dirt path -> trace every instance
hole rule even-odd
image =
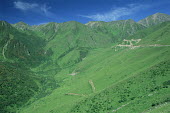
[[[115,112],[124,107],[128,105],[129,104],[131,103],[126,103],[128,104],[125,104],[112,111],[113,112]]]
[[[140,46],[143,47],[166,47],[170,46],[170,45],[164,45],[154,44],[156,45],[152,45]]]
[[[2,54],[4,58],[5,59],[6,59],[5,52],[6,51],[7,51],[8,44],[9,44],[11,40],[10,38],[4,46],[2,50]]]
[[[73,73],[67,75],[71,75],[74,76],[78,74],[80,72],[71,72]]]
[[[116,52],[118,49],[117,47],[130,47],[128,48],[133,49],[141,47],[170,47],[170,45],[161,45],[157,44],[151,45],[140,45],[136,46],[130,45],[123,45],[119,44],[119,45],[113,47],[111,47],[115,49]]]
[[[94,93],[96,89],[92,80],[89,80],[89,83],[91,86]]]
[[[69,95],[82,96],[86,96],[84,94],[80,94],[72,93],[67,93],[64,95]]]

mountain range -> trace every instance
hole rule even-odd
[[[26,113],[72,113],[76,112],[80,113],[84,112],[89,113],[101,113],[112,112],[125,113],[147,112],[151,113],[162,112],[168,112],[170,107],[169,88],[170,82],[169,78],[170,74],[170,61],[169,57],[170,53],[170,15],[160,13],[156,13],[137,22],[131,19],[107,22],[101,21],[94,21],[84,24],[75,21],[71,21],[62,23],[50,22],[46,24],[31,26],[23,22],[19,22],[15,24],[11,24],[5,21],[0,21],[0,83],[1,89],[0,96],[1,104],[0,109],[2,113],[11,113],[15,112]]]

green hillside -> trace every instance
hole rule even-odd
[[[29,34],[29,35],[19,31],[13,27],[8,23],[4,21],[0,21],[0,41],[1,45],[0,46],[0,50],[1,56],[0,54],[0,59],[5,60],[11,60],[21,62],[32,65],[36,65],[40,63],[43,60],[41,59],[45,59],[45,54],[43,53],[44,49],[45,42],[42,38],[38,37],[35,35]],[[32,62],[37,62],[36,64]]]
[[[5,21],[0,21],[0,86],[1,90],[0,95],[1,105],[0,109],[2,113],[87,113],[109,113],[113,112],[122,113],[131,113],[146,112],[150,113],[169,112],[170,92],[169,86],[170,82],[169,78],[170,74],[170,22],[166,19],[159,19],[170,15],[161,14],[157,13],[155,17],[157,22],[145,25],[130,19],[110,22],[95,21],[84,24],[74,21],[59,23],[52,22],[45,24],[31,26],[25,23],[21,22],[14,24],[10,24]],[[151,15],[149,19],[155,15]]]
[[[53,89],[59,86],[58,84],[50,75],[47,77],[36,75],[36,73],[32,72],[30,68],[36,67],[45,61],[48,61],[47,54],[44,54],[44,49],[45,41],[39,37],[33,35],[29,35],[19,31],[13,27],[8,23],[4,21],[0,21],[0,86],[1,90],[0,95],[1,105],[0,110],[2,113],[11,112],[15,112],[17,108],[28,102],[28,100],[34,96],[36,96],[36,98],[40,98],[40,94],[43,95],[47,95],[45,94],[52,92],[46,90],[47,88],[52,89]]]
[[[142,25],[137,23],[131,19],[127,20],[123,20],[108,22],[90,22],[85,25],[89,26],[92,30],[93,29],[97,32],[101,32],[105,34],[111,36],[109,37],[113,37],[115,43],[116,42],[120,41],[125,38],[126,38],[131,35],[132,35],[138,31],[143,29],[146,28]]]
[[[21,110],[21,112],[25,113],[34,112],[39,113],[52,112],[56,113],[61,112],[65,113],[70,112],[98,112],[110,112],[114,110],[121,113],[125,111],[129,113],[134,112],[141,112],[146,111],[150,109],[155,109],[155,107],[169,102],[169,78],[169,51],[169,47],[145,47],[133,49],[125,48],[121,48],[117,51],[114,50],[114,48],[100,48],[91,50],[88,54],[83,61],[72,67],[66,68],[61,71],[55,76],[56,80],[63,80],[62,84],[59,89],[54,90],[52,94],[44,98]],[[96,89],[94,93],[88,80],[92,80]],[[150,36],[147,37],[142,39],[143,41],[147,38],[151,38],[152,39],[151,35],[157,35],[157,32],[152,32]],[[161,25],[163,30],[168,29],[168,24]],[[162,39],[167,40],[166,35],[163,35]],[[148,40],[147,44],[151,43]],[[147,102],[149,104],[143,104]]]
[[[127,49],[120,51],[116,53],[113,49],[104,49],[95,50],[90,54],[82,62],[72,69],[70,68],[63,70],[54,77],[58,80],[61,79],[63,80],[61,87],[53,91],[53,93],[47,97],[40,100],[28,107],[24,108],[23,113],[29,113],[34,112],[39,113],[52,112],[56,113],[61,112],[67,113],[68,112],[107,112],[115,109],[122,105],[127,103],[134,99],[132,106],[139,101],[141,96],[146,101],[148,101],[147,95],[151,94],[158,90],[163,95],[155,95],[151,101],[150,99],[150,103],[141,108],[136,107],[136,111],[144,111],[150,108],[152,108],[152,104],[158,103],[161,104],[165,101],[169,102],[168,98],[169,92],[168,88],[163,88],[163,83],[168,83],[169,73],[168,69],[169,53],[169,47],[165,47],[161,48],[144,48],[132,50]],[[93,80],[96,90],[94,94],[89,83],[88,84],[89,80]],[[68,93],[75,93],[81,95],[64,95]],[[157,97],[161,100],[154,101]],[[140,84],[141,81],[145,81],[141,85]],[[142,93],[138,94],[138,89]],[[134,109],[129,109],[129,113]],[[72,73],[76,73],[76,75],[71,75]],[[128,88],[127,84],[131,83]],[[164,55],[162,58],[162,53]],[[159,67],[163,65],[164,67]],[[110,92],[109,94],[106,92]],[[124,109],[125,111],[128,109]]]

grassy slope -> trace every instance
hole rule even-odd
[[[91,48],[106,47],[110,47],[108,46],[112,45],[112,38],[104,34],[99,32],[97,33],[90,29],[86,26],[78,22],[73,21],[62,23],[59,24],[57,23],[49,23],[45,25],[38,26],[34,28],[35,31],[38,35],[43,36],[43,32],[47,43],[46,47],[45,45],[45,50],[51,50],[51,56],[50,58],[52,63],[46,62],[40,65],[42,66],[37,68],[40,70],[44,70],[45,73],[50,73],[50,71],[54,71],[52,72],[53,74],[58,73],[54,70],[57,70],[56,67],[58,68],[57,65],[61,68],[65,68],[74,65],[82,60],[83,56],[84,58],[88,52]],[[38,70],[38,69],[34,69],[35,71]],[[45,71],[44,69],[45,67]]]
[[[135,76],[129,78],[129,79],[119,82],[115,85],[112,86],[98,94],[85,100],[78,103],[77,104],[72,110],[72,112],[97,112],[95,113],[104,112],[110,112],[119,108],[124,105],[126,105],[126,107],[122,107],[122,108],[118,110],[118,112],[122,113],[126,111],[126,113],[130,113],[135,112],[133,113],[145,111],[147,109],[158,105],[170,101],[168,92],[169,92],[168,86],[164,86],[163,84],[168,80],[169,74],[169,70],[167,70],[170,66],[170,62],[164,62],[154,66],[141,73],[135,74]]]
[[[165,60],[168,60],[169,52],[169,48],[167,47],[163,47],[159,48],[141,48],[133,50],[130,50],[126,49],[115,53],[113,49],[98,49],[88,55],[85,60],[80,63],[75,67],[73,68],[75,69],[79,72],[76,76],[72,76],[68,75],[73,69],[64,70],[59,73],[56,75],[56,79],[64,79],[63,84],[61,87],[56,90],[54,90],[52,94],[34,103],[30,106],[22,110],[24,111],[21,112],[30,113],[44,113],[52,111],[57,112],[69,112],[72,107],[78,102],[82,99],[87,98],[93,98],[94,94],[92,92],[90,85],[88,84],[88,80],[93,80],[94,83],[96,88],[96,93],[103,91],[103,90],[109,86],[113,86],[114,87],[117,83],[126,81],[126,79],[139,73],[154,65],[159,63]],[[83,94],[88,95],[84,97],[78,96],[73,96],[63,95],[66,93],[74,93]],[[139,86],[135,86],[131,86],[134,87],[138,88]],[[84,111],[84,108],[80,109]],[[119,104],[115,105],[118,106]],[[163,56],[161,55],[164,54]],[[99,97],[102,98],[104,97]],[[82,105],[83,106],[84,102]]]
[[[52,62],[59,63],[56,65],[59,65],[61,69],[62,68],[69,67],[81,61],[83,57],[85,57],[88,52],[90,49],[102,47],[109,47],[114,44],[113,43],[113,39],[116,43],[116,40],[121,40],[122,37],[128,36],[134,33],[139,30],[144,28],[142,25],[138,24],[132,20],[121,20],[123,21],[118,21],[106,23],[102,23],[99,27],[94,26],[91,28],[78,22],[73,21],[62,23],[49,23],[45,25],[35,26],[33,27],[36,33],[40,35],[41,36],[45,36],[45,38],[47,42],[45,49],[48,50],[50,49],[53,53],[51,57],[52,61]],[[41,64],[43,68],[46,64],[46,72],[49,72],[49,70],[54,70],[55,69],[55,65],[48,65],[47,67],[47,63]],[[56,73],[55,71],[54,74]]]
[[[36,70],[44,70],[43,72],[48,73],[50,73],[51,70],[54,75],[56,72],[56,66],[58,69],[58,65],[62,68],[63,68],[74,65],[82,60],[83,56],[84,58],[88,52],[91,48],[105,47],[109,47],[112,45],[113,41],[120,40],[122,40],[118,38],[128,36],[139,30],[144,28],[143,26],[137,23],[132,20],[120,20],[122,21],[117,21],[106,23],[102,23],[99,27],[92,29],[87,26],[82,24],[78,22],[72,21],[61,23],[57,23],[51,22],[47,24],[36,26],[30,26],[22,22],[12,25],[15,27],[25,33],[30,34],[35,34],[41,37],[46,40],[47,44],[45,47],[45,51],[51,50],[52,55],[50,59],[52,63],[45,63],[41,64],[41,67],[37,67],[40,69],[33,69]],[[45,66],[45,70],[44,69]]]
[[[170,38],[169,39],[170,35],[169,31],[170,29],[170,22],[168,21],[169,22],[165,22],[161,24],[159,24],[155,26],[150,27],[146,29],[139,31],[133,35],[128,37],[128,39],[142,39],[142,41],[138,44],[141,45],[156,44],[169,44]]]
[[[138,44],[146,45],[149,41],[149,44],[153,44],[168,45],[169,44],[170,45],[169,41],[170,43],[170,31],[169,33],[170,29],[170,22],[166,22],[157,26],[159,29],[158,29],[155,31],[154,31],[150,34],[146,36],[144,40],[143,40]]]
[[[170,54],[169,47],[147,47],[145,48],[138,48],[133,50],[129,49],[121,49],[118,51],[114,51],[114,49],[108,48],[105,49],[101,48],[91,50],[84,60],[76,65],[62,70],[55,76],[56,80],[62,81],[60,88],[54,90],[52,94],[33,103],[31,105],[21,109],[20,112],[25,113],[43,113],[52,112],[56,113],[79,112],[103,112],[115,110],[123,105],[129,106],[119,109],[120,113],[125,111],[132,113],[132,112],[145,111],[158,105],[163,104],[169,101],[168,95],[169,89],[167,84],[164,84],[168,81],[169,75],[169,56]],[[147,38],[153,39],[158,35],[163,33],[162,38],[166,44],[170,44],[165,40],[168,40],[167,36],[170,36],[166,33],[163,32],[170,28],[168,27],[168,25],[159,30],[159,32],[155,32],[151,33],[148,37],[143,39],[143,41],[148,40]],[[88,81],[92,79],[96,88],[96,92],[94,94]],[[73,93],[84,94],[85,96],[64,95],[67,93]],[[78,74],[74,76],[68,75],[75,72]],[[71,53],[68,57],[69,59],[72,55]],[[148,41],[147,44],[151,43],[151,41]],[[130,103],[127,105],[125,104]]]

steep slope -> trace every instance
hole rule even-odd
[[[163,22],[170,21],[170,15],[165,14],[161,13],[156,13],[156,14],[149,16],[144,19],[140,20],[138,23],[143,25],[144,26],[148,27],[151,26],[159,24]]]
[[[74,53],[78,55],[76,59],[70,59],[73,65],[74,64],[80,60],[81,60],[80,56],[82,56],[80,52],[80,51],[84,51],[85,48],[87,52],[89,48],[103,47],[107,47],[111,45],[113,43],[122,40],[122,38],[126,38],[128,36],[133,34],[137,31],[144,28],[142,25],[138,24],[132,20],[124,20],[120,21],[115,21],[107,23],[103,22],[94,22],[98,24],[92,25],[93,22],[87,23],[89,24],[84,25],[80,23],[73,21],[62,23],[56,23],[52,22],[50,23],[31,27],[32,31],[33,31],[39,36],[43,38],[48,42],[46,48],[46,49],[50,49],[53,54],[51,59],[61,58],[67,54],[71,53],[70,52]],[[69,62],[65,62],[65,65],[70,64]],[[79,49],[83,47],[83,50]],[[63,65],[63,64],[64,63],[60,64]]]
[[[130,19],[128,20],[123,20],[108,22],[90,22],[85,25],[89,26],[92,30],[93,29],[97,32],[101,32],[113,38],[114,42],[116,42],[120,41],[125,38],[126,38],[131,35],[140,30],[146,28],[142,25],[141,25]]]
[[[113,41],[112,37],[110,37],[102,33],[97,33],[90,29],[86,26],[85,25],[78,22],[72,21],[68,22],[62,23],[50,23],[43,25],[42,25],[35,27],[34,25],[35,30],[34,31],[42,37],[48,42],[45,48],[47,50],[49,50],[50,49],[52,53],[53,53],[51,57],[53,60],[53,62],[55,62],[59,61],[60,66],[63,67],[71,65],[73,65],[78,62],[82,60],[83,56],[84,58],[88,52],[89,49],[100,47],[107,47],[111,45]],[[66,54],[75,56],[74,58],[72,57],[63,57],[67,55]]]
[[[34,36],[38,37],[40,37],[35,33],[33,31],[33,27],[23,22],[17,22],[19,23],[11,24],[14,28],[15,28],[21,32],[25,34]],[[38,36],[36,36],[36,35],[37,35]]]
[[[41,75],[41,76],[36,74],[29,69],[31,67],[27,67],[21,63],[15,63],[17,62],[12,63],[1,61],[0,62],[0,90],[1,88],[0,97],[0,105],[1,103],[0,109],[1,113],[12,113],[16,112],[17,109],[24,105],[32,103],[32,101],[34,101],[43,97],[50,94],[52,90],[53,90],[59,87],[58,82],[54,80],[55,79],[51,76],[47,76],[45,77]]]
[[[43,40],[42,40],[38,37],[36,37],[32,35],[30,36],[20,32],[11,26],[11,25],[4,21],[1,21],[0,24],[0,30],[1,30],[0,34],[1,38],[0,41],[1,45],[0,46],[1,50],[0,51],[2,54],[0,56],[3,56],[5,60],[6,59],[16,59],[24,61],[31,60],[32,62],[33,58],[35,60],[37,56],[37,60],[40,59],[41,59],[42,55],[38,55],[37,53],[38,51],[42,51],[42,47],[44,44]]]
[[[55,41],[58,38],[62,37],[62,39],[68,39],[68,37],[73,37],[68,40],[73,40],[73,42],[77,41],[77,40],[81,41],[82,40],[86,41],[86,40],[89,42],[80,42],[82,43],[78,45],[90,47],[102,46],[106,46],[106,43],[107,43],[111,40],[110,36],[109,38],[105,36],[99,36],[103,34],[95,33],[89,29],[84,25],[78,22],[72,21],[69,22],[61,23],[56,23],[52,22],[44,25],[37,26],[33,26],[35,30],[35,31],[39,31],[43,33],[47,39],[47,41],[50,41],[54,39],[55,37]],[[107,42],[105,43],[104,43],[106,39]],[[70,43],[69,41],[68,43]],[[102,40],[104,41],[101,41]]]
[[[153,44],[164,45],[170,45],[170,31],[169,33],[170,29],[170,22],[166,22],[161,24],[157,26],[154,27],[160,28],[154,31],[150,34],[146,36],[145,36],[144,40],[142,40],[139,44],[143,45],[147,45],[149,41],[149,44]]]
[[[0,21],[0,41],[1,45],[0,46],[0,50],[1,56],[0,58],[4,60],[13,60],[25,63],[32,65],[36,65],[40,63],[41,61],[41,60],[45,59],[45,56],[43,48],[45,44],[45,41],[39,37],[38,37],[34,35],[29,35],[19,31],[13,27],[8,23],[4,21]],[[36,62],[38,63],[33,63]]]
[[[166,44],[168,45],[170,41],[170,37],[169,39],[170,34],[169,29],[170,31],[170,22],[163,22],[163,23],[153,26],[143,30],[139,31],[133,35],[128,37],[127,39],[142,39],[139,44],[143,45],[154,44]]]
[[[39,25],[37,25],[31,26],[31,29],[37,33],[37,34],[43,38],[44,38],[48,41],[52,39],[56,34],[57,31],[59,27],[58,28],[59,24],[60,23],[51,22],[50,23]]]
[[[169,72],[170,64],[169,60],[160,63],[149,68],[147,70],[137,74],[131,77],[112,86],[97,94],[78,103],[77,104],[71,111],[72,112],[117,112],[122,113],[124,112],[129,113],[144,112],[150,109],[153,109],[160,105],[160,106],[169,102],[170,102],[169,93],[168,95],[169,89],[169,80],[167,80],[169,77]]]
[[[41,37],[47,41],[48,42],[45,48],[47,52],[49,49],[51,54],[52,52],[52,59],[57,59],[58,61],[59,59],[59,65],[62,67],[68,65],[66,64],[73,65],[82,60],[81,54],[80,51],[86,51],[83,55],[84,57],[87,53],[89,52],[87,52],[90,48],[107,47],[111,45],[113,43],[117,43],[131,35],[136,33],[136,32],[146,28],[144,26],[130,19],[128,20],[124,20],[108,22],[101,22],[103,21],[97,22],[90,22],[84,25],[80,23],[73,21],[63,23],[59,23],[51,22],[50,23],[36,26],[31,26],[31,31],[35,33],[37,36]],[[71,55],[71,56],[75,54],[76,55],[73,59],[70,57],[63,57],[67,55],[67,54]],[[28,25],[22,23],[26,28],[27,26]],[[58,62],[55,60],[55,61],[53,60],[53,62]],[[14,26],[18,28],[20,27]]]
[[[133,34],[137,31],[144,28],[142,25],[138,24],[132,20],[123,20],[121,21],[115,21],[107,23],[105,22],[94,22],[98,24],[93,25],[91,21],[91,23],[85,25],[78,22],[72,21],[63,23],[59,23],[51,22],[50,23],[36,26],[31,26],[31,30],[29,25],[29,27],[29,33],[27,33],[27,30],[23,32],[26,32],[28,35],[30,32],[30,30],[38,36],[41,37],[46,40],[47,44],[44,49],[50,53],[51,53],[51,61],[50,65],[54,65],[53,66],[49,66],[47,67],[51,67],[46,69],[46,71],[53,70],[57,70],[55,67],[59,64],[60,67],[63,68],[74,65],[75,64],[81,61],[87,55],[89,50],[95,48],[104,47],[108,47],[112,45],[114,43],[121,40],[126,37]],[[14,27],[19,28],[23,31],[23,27],[21,26],[25,26],[27,29],[27,25],[22,23],[17,23]],[[47,66],[47,63],[41,65],[41,67]],[[57,62],[57,64],[51,63],[53,62]]]
[[[132,50],[125,50],[115,53],[113,49],[103,50],[98,50],[94,51],[84,60],[78,65],[72,69],[63,70],[56,75],[56,79],[63,79],[63,85],[52,93],[51,95],[40,100],[25,108],[20,112],[25,113],[33,113],[31,112],[41,113],[52,112],[57,113],[80,112],[108,112],[117,108],[132,101],[129,99],[135,99],[134,103],[130,105],[134,106],[140,97],[143,101],[148,101],[147,95],[152,94],[149,89],[155,89],[155,88],[168,80],[169,74],[165,71],[167,73],[164,77],[157,75],[156,77],[150,78],[150,74],[146,73],[145,76],[141,74],[145,72],[146,69],[150,69],[156,64],[161,63],[159,67],[164,65],[163,61],[168,60],[169,54],[169,48],[165,47],[161,48],[147,48]],[[157,101],[158,103],[166,99],[168,95],[167,96],[169,90],[160,86],[160,95],[154,95],[151,102],[146,105],[142,104],[139,106],[144,106],[145,108],[134,107],[136,111],[143,111],[151,107],[152,104],[154,104],[156,98],[161,98]],[[126,97],[128,94],[122,91],[126,91],[126,87],[129,80],[133,81],[130,87],[129,94],[129,97]],[[96,93],[94,95],[90,85],[87,81],[92,80],[96,89]],[[164,69],[169,69],[169,63],[167,67],[163,67],[159,70],[154,68],[153,71],[157,71],[163,74]],[[78,94],[80,95],[65,95],[69,93]],[[140,89],[141,87],[140,93],[135,93],[137,89]],[[141,81],[147,81],[142,84],[140,85]],[[142,90],[142,89],[147,89],[148,87],[148,91]],[[143,96],[147,98],[142,98],[139,96]],[[114,87],[107,88],[112,85]],[[129,108],[129,112],[133,109]],[[128,110],[125,107],[124,111]],[[156,81],[152,83],[155,78]],[[152,84],[155,83],[156,85]]]
[[[40,38],[36,36],[26,34],[21,31],[19,31],[13,27],[8,23],[4,21],[0,21],[0,88],[1,90],[0,95],[1,105],[0,109],[1,113],[16,112],[17,108],[25,104],[35,95],[37,99],[42,97],[50,93],[52,89],[57,88],[58,86],[57,82],[52,78],[54,77],[48,76],[49,77],[40,76],[31,71],[30,68],[36,67],[37,66],[43,62],[48,60],[47,56],[49,52],[43,53],[45,52],[43,48],[45,45],[45,41]]]
[[[28,69],[21,65],[16,63],[0,62],[0,89],[1,87],[0,97],[1,103],[0,101],[1,106],[0,109],[1,113],[14,112],[18,109],[16,108],[19,107],[26,103],[30,98],[38,92],[39,88],[38,83],[37,85],[38,80],[40,83],[40,78],[36,78]]]
[[[23,108],[20,112],[25,113],[30,113],[34,112],[38,113],[55,112],[53,113],[84,112],[105,112],[118,112],[122,113],[126,112],[129,113],[144,112],[150,109],[154,109],[158,106],[169,102],[169,87],[170,63],[169,54],[170,56],[169,46],[151,47],[146,46],[133,49],[125,48],[121,47],[118,51],[114,51],[111,47],[107,48],[100,48],[91,50],[85,58],[80,62],[72,67],[69,67],[62,70],[55,76],[56,79],[63,81],[60,88],[54,90],[52,94],[46,97],[41,99],[27,107]],[[165,23],[168,24],[161,27],[158,32],[153,32],[145,38],[141,39],[144,41],[154,36],[158,37],[162,32],[163,34],[160,40],[164,40],[161,45],[170,44],[170,43],[166,43],[169,39],[164,31],[169,30],[169,23]],[[152,44],[152,40],[148,40],[147,44]]]

